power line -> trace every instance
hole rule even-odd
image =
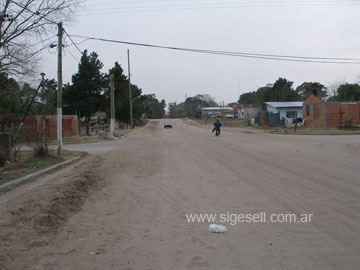
[[[45,17],[38,14],[39,13],[34,12],[27,7],[22,5],[15,2],[14,2],[16,5],[24,9],[26,9],[26,10],[34,15],[41,17],[41,19],[43,19],[53,24],[57,24],[57,23]],[[64,28],[62,28],[62,31],[64,31],[64,33],[68,36],[70,40],[80,53],[82,56],[82,52],[76,44],[68,34]]]
[[[73,45],[74,45],[82,56],[83,53],[82,52],[77,45],[72,39],[70,35],[68,34],[64,28],[63,29],[64,33],[68,36]]]
[[[70,48],[69,50],[66,46],[65,48],[67,52],[69,52],[70,55],[79,63],[80,63],[80,60],[76,57],[74,56],[70,50]]]
[[[265,54],[261,54],[238,52],[224,51],[208,50],[174,47],[166,46],[131,42],[108,39],[91,37],[78,35],[71,35],[72,37],[83,38],[90,40],[95,40],[105,42],[124,44],[138,46],[154,48],[173,50],[191,52],[197,53],[218,55],[229,56],[243,57],[248,58],[262,59],[283,61],[300,62],[322,63],[335,64],[360,64],[360,62],[351,62],[354,61],[360,61],[360,59],[355,58],[323,57],[294,56],[284,55]]]
[[[181,4],[177,3],[165,5],[152,5],[138,6],[112,7],[93,10],[92,9],[79,13],[79,15],[94,15],[113,14],[128,13],[145,12],[168,11],[191,10],[213,9],[236,8],[243,8],[266,7],[277,7],[281,6],[285,7],[290,6],[334,6],[359,5],[360,3],[359,1],[348,0],[343,2],[333,1],[273,1],[241,2],[215,3],[201,3]],[[97,11],[111,11],[109,12],[95,12]],[[113,11],[115,10],[122,10],[120,11]],[[103,5],[107,5],[104,2]]]
[[[152,1],[130,1],[110,2],[106,3],[106,2],[92,4],[88,2],[87,6],[104,6],[111,5],[112,7],[115,5],[123,5],[132,4],[130,5],[145,3],[145,4],[168,3],[172,3],[175,5],[195,5],[218,4],[259,4],[295,4],[299,3],[308,4],[322,4],[335,3],[340,4],[355,3],[359,0],[347,0],[343,1],[331,0],[305,0],[283,1],[243,1],[221,2],[217,2],[197,3],[194,4],[194,1],[188,1],[192,3],[190,4],[183,3],[187,1],[171,0],[156,0]],[[179,2],[182,4],[175,3]]]

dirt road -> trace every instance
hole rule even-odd
[[[174,129],[162,129],[162,121],[153,121],[146,127],[135,131],[131,136],[117,141],[105,152],[95,151],[81,163],[62,173],[57,173],[54,178],[32,188],[32,183],[0,196],[0,269],[9,269],[250,269],[360,269],[360,136],[292,136],[272,135],[246,129],[224,129],[219,137],[215,137],[208,129],[191,125],[180,120],[174,120]],[[270,214],[313,214],[311,222],[305,223],[256,222],[218,223],[227,226],[228,232],[221,234],[209,233],[208,228],[210,222],[188,222],[185,215],[198,213],[223,215],[254,214],[264,212],[268,218]]]

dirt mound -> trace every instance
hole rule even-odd
[[[38,217],[34,221],[34,226],[38,233],[46,233],[57,230],[72,214],[78,212],[81,208],[86,197],[89,192],[97,183],[99,179],[99,176],[95,175],[94,172],[85,172],[77,177],[75,180],[68,185],[52,199],[47,207],[41,211]]]

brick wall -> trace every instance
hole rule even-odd
[[[21,135],[20,140],[28,141],[32,141],[43,137],[43,116],[27,116],[24,122],[23,131]],[[77,121],[77,115],[63,115],[63,137],[68,137],[72,136],[77,135],[77,127],[76,129]],[[46,115],[44,119],[48,120],[46,131],[46,137],[56,139],[57,135],[57,115]],[[18,117],[4,116],[0,116],[0,121],[3,126],[7,125],[9,129],[11,121],[13,122],[13,126],[15,127],[19,126],[21,119]]]
[[[342,116],[342,126],[351,118],[353,119],[353,125],[360,125],[360,103],[334,102],[324,102],[319,98],[313,95],[312,95],[304,102],[303,109],[303,117],[305,120],[305,126],[322,127],[336,127],[340,125],[340,118],[339,111],[340,109],[345,112]]]
[[[322,102],[318,103],[314,103],[310,104],[308,103],[303,105],[303,118],[305,121],[305,126],[322,127],[324,124],[324,107],[323,109],[324,103]]]
[[[342,125],[344,125],[351,117],[353,120],[353,124],[356,125],[360,125],[360,104],[354,104],[332,103],[327,103],[327,126],[331,127],[335,127],[340,125],[340,118],[339,111],[340,109],[345,112],[342,116]]]

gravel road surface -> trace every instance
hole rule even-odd
[[[208,128],[192,125],[187,121],[175,120],[173,129],[164,129],[161,121],[154,121],[125,138],[107,142],[105,151],[100,144],[94,144],[94,150],[83,161],[53,175],[19,187],[0,196],[0,269],[214,269],[360,269],[360,136],[297,136],[273,135],[249,129],[223,129],[220,137],[215,137]],[[221,234],[209,232],[208,228],[212,221],[190,222],[186,219],[188,214],[216,214],[215,223],[227,226],[228,232]],[[311,219],[306,222],[280,222],[286,213],[299,218],[303,214]],[[273,213],[277,222],[262,222],[255,216],[263,212],[267,221]],[[254,218],[253,222],[240,222],[241,214]]]

